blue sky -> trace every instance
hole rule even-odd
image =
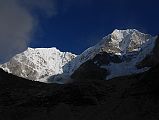
[[[51,17],[46,17],[38,16],[39,20],[39,24],[30,44],[31,47],[56,47],[63,51],[70,51],[74,53],[79,54],[88,47],[98,42],[101,38],[110,33],[115,29],[121,29],[134,28],[146,33],[151,33],[149,34],[155,35],[159,33],[159,13],[158,6],[159,2],[154,0],[149,1],[147,0],[83,0],[79,1],[75,0],[76,1],[70,0],[59,0],[56,4],[57,10],[57,14]]]
[[[0,64],[7,61],[16,54],[24,51],[29,47],[35,47],[33,48],[42,47],[56,47],[62,51],[69,51],[74,53],[79,54],[89,47],[95,44],[103,37],[110,33],[115,29],[126,29],[130,28],[137,29],[142,32],[148,33],[156,36],[159,32],[159,12],[158,8],[159,2],[158,0],[0,0]]]

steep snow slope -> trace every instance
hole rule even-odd
[[[73,66],[69,71],[69,73],[70,75],[74,73],[80,66],[81,65],[87,61],[92,59],[98,54],[102,52],[106,52],[107,53],[111,56],[118,56],[118,58],[120,58],[122,62],[120,63],[115,63],[111,61],[110,62],[109,64],[104,64],[100,66],[99,67],[107,69],[110,73],[107,77],[106,79],[110,79],[115,77],[127,75],[142,72],[148,70],[149,68],[136,69],[136,64],[142,61],[147,55],[151,54],[152,51],[155,45],[155,42],[157,37],[153,37],[150,35],[142,33],[137,30],[133,29],[121,30],[116,30],[118,29],[114,30],[112,34],[110,34],[102,39],[98,44],[89,48],[80,55],[75,58],[75,59],[70,62],[71,66]],[[98,60],[96,61],[93,62],[98,65]],[[67,68],[67,65],[64,66]]]
[[[22,53],[18,54],[15,56],[8,62],[4,64],[0,65],[1,68],[6,71],[15,75],[32,80],[36,80],[44,82],[47,82],[47,78],[50,76],[59,74],[63,73],[63,69],[62,68],[65,64],[71,60],[76,57],[76,55],[68,52],[60,52],[58,49],[54,48],[28,48],[27,50]]]

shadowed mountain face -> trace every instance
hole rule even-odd
[[[3,120],[64,120],[68,119],[69,120],[154,120],[158,119],[159,113],[159,80],[158,82],[159,74],[159,64],[148,71],[141,74],[134,75],[123,77],[116,78],[108,81],[98,79],[76,80],[72,83],[63,85],[55,84],[48,84],[31,81],[21,78],[15,76],[7,73],[0,69],[0,119]]]
[[[106,69],[100,67],[103,65],[108,65],[112,62],[113,63],[119,63],[123,62],[121,58],[119,56],[106,53],[107,52],[100,52],[100,53],[96,55],[93,59],[89,60],[84,63],[76,70],[75,71],[71,76],[72,79],[80,80],[87,79],[93,79],[98,80],[96,79],[105,80],[106,78],[106,76],[110,74],[110,71]]]
[[[138,68],[149,67],[156,66],[159,62],[159,37],[156,39],[155,46],[153,49],[152,53],[146,56],[145,59],[144,59],[138,64],[137,65]]]

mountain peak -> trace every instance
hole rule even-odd
[[[60,50],[55,47],[47,48],[35,48],[27,47],[29,48],[25,51],[53,51],[62,52]]]
[[[118,32],[123,33],[125,32],[130,34],[131,33],[136,32],[140,32],[138,30],[134,29],[116,29],[111,33],[120,33]]]
[[[114,40],[122,40],[120,39],[124,40],[121,38],[124,38],[128,36],[128,35],[131,36],[134,34],[144,34],[144,35],[146,34],[142,33],[135,29],[131,29],[121,30],[116,29],[111,33],[111,37],[114,38],[116,39]]]
[[[73,60],[75,64],[73,69],[72,69],[71,73],[74,73],[81,65],[86,66],[88,65],[82,65],[84,64],[88,61],[90,60],[100,68],[104,68],[108,71],[109,75],[107,75],[106,79],[110,79],[115,77],[133,74],[143,72],[149,69],[150,68],[146,67],[141,69],[136,68],[136,65],[146,58],[148,55],[152,54],[152,52],[155,46],[156,42],[156,37],[150,36],[152,35],[142,33],[137,30],[133,29],[121,30],[117,30],[117,29],[112,32],[112,33],[105,37],[98,43],[94,46],[91,47],[86,50],[80,55]],[[101,66],[101,62],[102,60],[103,64]],[[103,60],[107,60],[104,63]],[[117,62],[114,61],[119,61]],[[85,68],[80,68],[83,69]]]
[[[125,54],[129,52],[138,51],[140,50],[142,45],[153,38],[151,35],[142,33],[135,29],[120,30],[116,29],[112,32],[112,33],[105,37],[104,36],[103,40],[99,43],[105,45],[102,47],[106,48],[106,52],[108,52],[118,54]]]
[[[52,48],[29,48],[25,51],[21,53],[14,56],[11,60],[4,64],[0,65],[0,67],[4,70],[20,77],[23,77],[32,80],[36,80],[40,81],[47,82],[47,80],[46,78],[50,76],[59,74],[63,73],[63,71],[62,67],[68,62],[76,57],[76,55],[69,52],[62,52],[54,47]]]

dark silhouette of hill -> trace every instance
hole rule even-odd
[[[55,84],[48,84],[27,80],[7,73],[0,69],[0,120],[155,120],[159,119],[159,80],[158,82],[159,74],[159,64],[148,71],[141,74],[134,75],[116,78],[108,81],[104,80],[96,79],[84,79],[75,80],[71,83],[63,85]]]

